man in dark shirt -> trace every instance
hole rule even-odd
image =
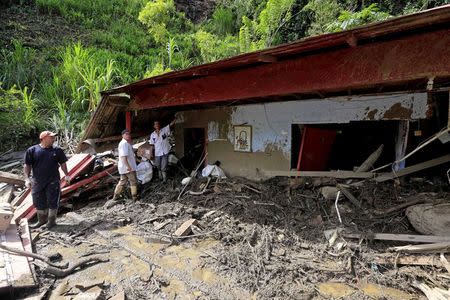
[[[38,222],[30,226],[32,228],[37,228],[47,223],[47,229],[56,225],[56,219],[60,196],[60,182],[59,165],[65,175],[66,182],[70,182],[66,163],[67,158],[62,149],[58,147],[53,146],[56,134],[49,131],[45,131],[40,134],[40,143],[29,148],[26,152],[25,157],[24,172],[26,180],[25,183],[27,187],[32,189],[33,204],[37,210]]]

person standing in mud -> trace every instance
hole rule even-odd
[[[154,128],[155,130],[150,136],[149,144],[154,146],[155,159],[155,163],[158,169],[159,173],[159,177],[163,182],[167,182],[167,172],[166,174],[167,169],[169,152],[171,148],[168,138],[171,132],[171,128],[175,123],[175,119],[169,124],[161,129],[159,120],[154,122]]]
[[[50,131],[43,131],[40,135],[40,143],[27,149],[24,160],[24,167],[25,183],[26,187],[31,188],[32,192],[33,205],[37,210],[37,215],[38,219],[37,223],[30,225],[31,228],[37,228],[45,224],[48,229],[55,227],[61,192],[60,185],[60,179],[59,166],[65,174],[65,182],[70,183],[66,162],[67,158],[62,149],[53,145],[57,134]]]
[[[138,200],[137,185],[137,179],[136,170],[137,166],[133,148],[132,147],[132,142],[131,135],[128,129],[122,130],[122,139],[118,147],[119,156],[118,169],[120,176],[120,180],[117,185],[115,189],[113,199],[112,197],[111,203],[115,203],[117,199],[122,193],[125,186],[129,181],[132,199],[134,201]]]

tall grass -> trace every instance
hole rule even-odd
[[[2,49],[0,53],[0,80],[5,86],[10,87],[14,85],[21,87],[28,85],[29,86],[34,85],[34,79],[36,75],[36,65],[32,63],[36,60],[36,50],[24,47],[20,41],[14,40],[12,44],[12,50]]]

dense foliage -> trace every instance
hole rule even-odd
[[[34,142],[28,138],[45,128],[59,131],[65,138],[59,142],[76,141],[100,99],[100,91],[147,77],[204,63],[296,40],[308,36],[344,30],[368,23],[449,3],[450,0],[433,1],[429,0],[401,1],[307,0],[217,0],[215,7],[209,7],[209,18],[201,21],[189,19],[184,12],[178,10],[176,0],[27,0],[16,1],[10,0],[8,11],[12,14],[25,11],[45,19],[59,18],[74,28],[78,28],[81,33],[59,43],[37,48],[30,47],[18,36],[0,50],[0,120],[2,127],[0,134],[0,150],[6,150],[26,141]],[[192,5],[205,5],[202,0],[192,1]],[[15,137],[11,137],[10,131],[16,132]]]

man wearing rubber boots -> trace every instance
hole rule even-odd
[[[171,123],[161,129],[159,120],[154,122],[154,128],[155,130],[150,136],[149,144],[154,146],[155,154],[155,163],[158,169],[159,173],[159,177],[163,182],[167,182],[167,175],[166,171],[167,169],[169,152],[171,147],[169,141],[169,136],[171,132],[170,127],[175,124],[175,119]]]
[[[122,131],[122,139],[118,147],[119,156],[118,169],[120,176],[120,180],[115,189],[114,195],[112,200],[113,204],[122,193],[124,188],[128,181],[130,184],[131,194],[134,201],[138,200],[136,168],[137,168],[135,156],[134,151],[132,147],[132,141],[130,131],[126,129]]]
[[[29,148],[26,152],[25,157],[24,172],[26,180],[25,184],[29,189],[31,186],[32,192],[33,204],[37,211],[38,222],[29,226],[32,228],[37,228],[45,224],[47,228],[51,228],[56,225],[56,220],[61,191],[60,186],[60,179],[59,166],[65,174],[65,182],[70,183],[66,162],[67,158],[62,149],[53,145],[57,134],[49,131],[43,131],[40,135],[40,143]]]

